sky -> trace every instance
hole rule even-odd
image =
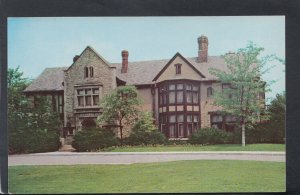
[[[236,16],[202,17],[198,17],[34,17],[16,17],[8,19],[8,68],[15,68],[19,66],[25,77],[32,79],[36,78],[46,67],[67,67],[71,65],[73,61],[73,57],[80,54],[88,45],[93,47],[96,51],[108,61],[114,63],[121,62],[121,51],[125,49],[129,51],[129,61],[138,61],[162,59],[171,59],[177,52],[181,53],[184,57],[196,57],[198,54],[198,47],[197,38],[203,34],[208,37],[209,44],[208,53],[209,56],[219,56],[231,51],[237,51],[237,49],[245,47],[250,40],[258,46],[265,48],[262,55],[273,54],[285,60],[285,16]],[[272,80],[277,81],[270,86],[272,91],[266,94],[267,99],[275,98],[276,94],[285,91],[285,65],[275,62],[267,63],[267,67],[275,66],[267,74],[263,75],[263,79],[268,82]]]

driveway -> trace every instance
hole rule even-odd
[[[8,166],[25,165],[65,165],[88,164],[128,164],[139,163],[162,162],[185,160],[245,160],[264,161],[268,161],[285,162],[285,152],[77,152],[52,152],[48,153],[25,154],[19,155],[10,155],[8,158]]]

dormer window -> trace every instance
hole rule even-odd
[[[93,77],[94,73],[93,75],[93,67],[84,67],[84,78]]]
[[[176,75],[181,74],[181,68],[182,64],[175,64],[174,67],[175,65]]]

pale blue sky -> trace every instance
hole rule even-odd
[[[209,55],[213,56],[218,55],[222,55],[229,51],[235,51],[239,48],[245,47],[248,41],[252,41],[257,45],[265,48],[264,54],[275,54],[281,58],[285,58],[285,20],[284,16],[240,16],[230,17],[225,17],[76,17],[28,18],[8,18],[8,67],[15,67],[20,66],[26,77],[35,78],[47,67],[53,67],[70,66],[75,55],[79,54],[85,49],[87,45],[91,46],[107,60],[110,62],[121,62],[121,50],[125,49],[129,51],[129,61],[133,61],[163,59],[171,59],[177,51],[186,57],[192,57],[197,56],[198,49],[197,38],[202,34],[206,35],[209,40]],[[264,76],[264,80],[278,80],[272,87],[272,92],[266,95],[273,98],[276,94],[285,90],[285,66],[277,63],[270,63],[269,66],[276,65],[270,72]]]

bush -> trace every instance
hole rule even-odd
[[[247,143],[284,143],[284,141],[285,133],[283,128],[277,127],[274,125],[272,121],[268,121],[268,122],[260,124],[255,125],[254,128],[246,130],[246,139]]]
[[[128,145],[150,145],[163,144],[167,141],[165,137],[162,133],[161,134],[153,123],[153,119],[150,113],[146,112],[147,113],[142,113],[140,117],[137,121],[135,125],[133,127],[130,136],[124,140],[124,143]]]
[[[112,131],[106,129],[94,128],[87,128],[75,134],[74,139],[72,143],[72,147],[79,151],[79,152],[92,151],[109,147],[113,146],[118,145],[118,143],[117,139]]]
[[[198,130],[190,136],[188,142],[192,144],[204,144],[202,145],[209,144],[221,144],[230,142],[230,133],[228,133],[222,130],[211,128],[204,128]]]
[[[131,133],[129,137],[124,140],[124,143],[127,145],[151,145],[164,144],[166,143],[166,139],[164,135],[161,133],[157,131],[155,132],[147,132]]]
[[[46,152],[56,151],[59,149],[60,145],[59,137],[59,133],[57,132],[38,129],[36,130],[24,131],[14,134],[11,135],[9,141],[9,152],[10,154],[19,153],[27,153]]]

